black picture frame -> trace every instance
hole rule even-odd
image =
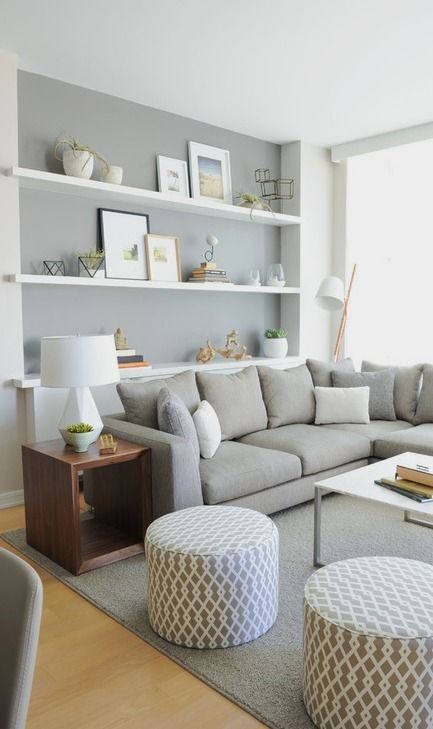
[[[98,208],[99,246],[104,251],[106,278],[115,279],[138,280],[148,280],[148,275],[145,248],[145,235],[150,232],[150,223],[148,214],[108,208]],[[125,228],[124,241],[118,231],[123,218],[119,216],[124,216]],[[138,219],[142,220],[142,225],[137,225]]]

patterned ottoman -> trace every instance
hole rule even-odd
[[[148,606],[150,623],[154,631],[168,641],[188,647],[211,648],[234,646],[253,640],[267,631],[276,620],[278,605],[278,532],[272,521],[264,515],[249,509],[227,506],[198,506],[166,515],[154,521],[147,530],[145,544],[149,575]]]
[[[433,729],[433,566],[413,560],[382,557],[371,557],[336,562],[317,571],[306,583],[304,606],[304,702],[309,715],[318,727],[328,729]]]

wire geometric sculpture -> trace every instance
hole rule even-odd
[[[43,274],[46,275],[57,276],[57,275],[61,276],[65,276],[65,263],[61,260],[44,260]]]
[[[267,201],[278,200],[289,200],[293,198],[294,194],[294,178],[271,178],[270,169],[266,168],[259,168],[255,170],[255,182],[260,185],[261,194],[261,198]]]

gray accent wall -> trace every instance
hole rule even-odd
[[[100,152],[112,163],[124,167],[124,184],[149,189],[157,189],[156,154],[187,159],[187,141],[192,140],[230,150],[233,192],[255,191],[254,168],[267,167],[279,175],[281,154],[279,146],[90,90],[26,72],[20,72],[18,79],[19,162],[20,166],[62,173],[61,164],[53,158],[53,142],[59,134],[72,135]],[[79,288],[26,285],[22,287],[26,372],[38,371],[40,337],[76,333],[106,333],[122,326],[130,344],[154,362],[173,362],[191,359],[208,337],[217,347],[222,345],[229,330],[235,327],[253,355],[259,355],[264,328],[280,325],[279,297],[274,295],[151,290]],[[201,262],[207,233],[212,233],[220,239],[214,258],[237,284],[245,282],[250,268],[260,268],[263,276],[269,264],[280,260],[280,236],[278,228],[208,217],[168,212],[119,203],[108,207],[149,214],[151,232],[179,235],[183,279],[187,278],[191,269]],[[76,275],[76,253],[94,247],[97,242],[97,200],[27,189],[20,192],[22,272],[41,273],[43,259],[65,259],[68,274]]]

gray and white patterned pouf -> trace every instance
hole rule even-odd
[[[198,506],[166,515],[154,521],[147,530],[145,544],[149,575],[148,606],[150,624],[155,632],[168,641],[188,647],[211,648],[234,646],[253,640],[267,631],[276,619],[278,607],[278,532],[272,521],[264,515],[249,509],[227,506]]]
[[[334,729],[433,729],[433,566],[413,560],[381,557],[344,560],[334,563],[317,571],[306,583],[304,605],[304,701],[308,714],[319,728]]]

